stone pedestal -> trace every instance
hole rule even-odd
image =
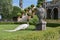
[[[43,21],[39,23],[36,25],[36,30],[46,30],[46,21]]]

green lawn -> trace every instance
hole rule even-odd
[[[52,23],[48,23],[47,26],[46,30],[44,31],[39,31],[35,30],[34,31],[35,27],[34,25],[30,25],[26,30],[22,30],[14,32],[9,33],[11,32],[6,32],[2,30],[7,30],[16,28],[18,25],[19,24],[15,25],[17,24],[1,24],[0,27],[0,40],[60,40],[60,24],[56,23],[54,24],[55,23],[50,24]],[[52,27],[55,25],[57,27]]]

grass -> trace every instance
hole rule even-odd
[[[30,25],[26,30],[22,30],[14,32],[9,33],[11,32],[6,32],[2,30],[7,30],[16,28],[19,24],[0,24],[0,40],[60,40],[60,24],[56,22],[55,24],[54,22],[52,23],[48,22],[47,27],[45,31],[38,31],[34,30],[35,28],[35,26],[34,25]]]

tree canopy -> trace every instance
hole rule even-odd
[[[42,3],[43,3],[44,0],[38,0],[37,5],[38,6]]]
[[[12,14],[12,0],[0,0],[0,8],[1,12],[0,10],[0,15],[4,16],[2,17],[5,18],[9,17],[10,14]]]
[[[22,10],[20,10],[22,9],[16,6],[13,6],[12,17],[13,15],[13,17],[18,15],[18,13],[20,13],[19,16],[20,15]]]

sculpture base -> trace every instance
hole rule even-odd
[[[46,30],[46,21],[43,21],[39,23],[36,25],[36,30]]]

